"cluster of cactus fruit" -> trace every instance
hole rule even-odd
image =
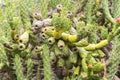
[[[101,19],[103,14],[99,11],[96,12],[96,14],[93,14],[92,18],[95,19],[92,23],[91,18],[90,20],[92,9],[92,1],[95,1],[93,0],[89,1],[88,0],[87,11],[86,16],[83,14],[80,15],[80,17],[77,17],[75,12],[71,11],[70,11],[64,6],[60,4],[56,6],[55,10],[48,12],[48,18],[46,18],[46,14],[38,13],[39,12],[31,13],[34,15],[28,14],[32,16],[32,19],[30,20],[27,15],[28,15],[25,11],[25,7],[23,2],[20,2],[20,9],[21,13],[20,14],[21,18],[19,17],[13,17],[9,19],[10,15],[9,14],[7,20],[4,20],[0,26],[2,26],[5,28],[0,28],[4,31],[8,31],[3,33],[0,29],[1,34],[3,35],[0,34],[0,59],[0,70],[4,70],[4,68],[7,69],[9,76],[12,80],[31,80],[35,77],[35,80],[43,80],[41,79],[48,80],[101,80],[107,80],[106,73],[107,73],[106,68],[106,64],[103,58],[107,56],[103,49],[106,46],[117,36],[118,36],[120,32],[120,28],[118,27],[120,23],[119,17],[116,21],[115,27],[110,31],[109,31],[107,27],[103,26],[99,26],[99,24]],[[111,20],[109,16],[108,17],[109,20],[114,23],[115,22]],[[108,26],[109,26],[109,23],[104,23]],[[100,4],[99,0],[95,0],[99,2]],[[83,21],[86,19],[88,21]],[[106,12],[106,7],[105,10]]]

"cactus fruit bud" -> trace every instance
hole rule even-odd
[[[73,14],[72,13],[71,11],[68,11],[67,18],[71,18]]]
[[[42,39],[45,39],[49,37],[44,33],[42,33],[41,36]]]
[[[48,43],[51,45],[55,43],[55,41],[54,37],[50,37],[48,40]]]
[[[62,55],[62,53],[56,44],[55,49],[55,54],[57,57],[61,57]]]
[[[63,49],[65,46],[65,42],[63,40],[59,40],[57,44],[59,49]]]
[[[19,50],[23,50],[27,47],[22,43],[19,43],[19,48],[18,46]]]
[[[56,8],[59,13],[62,9],[62,5],[60,4],[59,3],[56,7]]]
[[[42,16],[41,13],[35,13],[34,12],[33,17],[38,20],[42,20]]]
[[[25,32],[21,35],[20,35],[19,39],[19,43],[21,43],[26,44],[29,40],[29,32],[27,31]]]
[[[50,52],[50,56],[51,64],[55,63],[57,59],[54,52]]]
[[[41,21],[37,21],[33,23],[33,27],[34,27],[38,29],[42,28],[43,26],[43,22]]]
[[[14,35],[14,40],[17,41],[19,40],[19,35],[17,34]]]

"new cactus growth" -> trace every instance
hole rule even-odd
[[[48,40],[49,44],[51,45],[55,43],[55,41],[54,37],[50,37]]]
[[[64,41],[60,40],[59,40],[57,44],[59,49],[63,49],[65,46],[65,45]]]

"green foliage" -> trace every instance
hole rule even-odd
[[[105,15],[107,19],[113,23],[116,23],[114,19],[113,17],[112,19],[112,17],[109,10],[108,4],[108,0],[102,0],[102,5],[104,12]]]
[[[55,27],[57,31],[62,30],[62,31],[66,31],[70,30],[72,22],[71,24],[71,20],[65,17],[59,17],[56,15],[54,15],[53,18],[52,22]]]
[[[31,80],[32,79],[33,69],[33,63],[31,59],[29,58],[27,61],[27,80]]]
[[[2,70],[4,66],[4,65],[8,65],[7,60],[7,58],[6,53],[2,44],[0,44],[0,70]]]
[[[29,16],[26,8],[27,4],[26,3],[25,4],[26,0],[22,0],[21,2],[20,0],[20,13],[22,24],[25,26],[22,26],[26,29],[29,29],[31,25],[30,22]]]
[[[4,9],[0,9],[0,14],[1,12],[0,17],[1,15],[0,20],[0,22],[1,22],[2,22],[5,17],[4,13]],[[3,25],[0,23],[0,27],[1,26]],[[0,5],[1,8],[3,6],[1,5]]]
[[[76,2],[74,7],[73,11],[75,14],[80,12],[86,5],[88,0],[78,0],[78,2]]]
[[[108,29],[107,28],[103,26],[101,32],[101,37],[102,39],[106,39],[108,35]]]
[[[22,72],[23,68],[22,70],[22,64],[20,56],[17,54],[15,56],[14,62],[15,60],[15,66],[16,72],[17,80],[24,80],[25,78],[23,74],[23,70]]]
[[[108,61],[109,61],[110,65],[109,69],[108,80],[112,80],[114,76],[117,71],[120,60],[119,58],[120,54],[120,49],[119,51],[120,46],[119,41],[115,41],[113,42],[115,43],[113,47],[112,53]],[[117,38],[115,39],[117,40]]]
[[[120,7],[119,9],[120,5],[119,2],[120,4],[120,0],[115,0],[113,1],[114,7],[114,11],[113,15],[115,19],[119,18],[120,16]]]
[[[89,42],[93,43],[97,43],[98,36],[97,33],[98,28],[96,27],[99,27],[95,24],[91,25],[92,24],[87,24],[87,26],[86,26],[90,34],[89,37]]]
[[[113,48],[112,52],[108,61],[109,61],[110,65],[109,69],[109,73],[107,77],[108,80],[113,80],[114,77],[116,72],[117,72],[118,67],[120,62],[120,57],[119,59],[120,53],[120,49],[119,51],[120,46],[119,42],[120,44],[119,38],[119,34],[115,39],[114,41]],[[119,9],[120,5],[120,1],[118,0],[114,0],[114,17],[115,19],[120,17],[120,12],[119,14],[120,11],[120,7]],[[113,29],[116,31],[118,30],[116,28],[118,27],[119,30],[119,26],[117,25],[118,26]]]
[[[86,15],[87,23],[91,23],[92,20],[91,15],[92,17],[92,12],[94,1],[95,0],[88,0],[88,2],[86,6]]]
[[[62,0],[49,0],[49,6],[53,9],[55,9],[58,3],[59,5],[61,1]]]
[[[32,16],[32,12],[34,12],[33,8],[34,10],[34,4],[35,6],[34,1],[35,0],[26,0],[25,4],[27,5],[26,8],[26,12],[28,12],[28,16]]]
[[[48,0],[40,0],[41,10],[41,11],[43,18],[47,18],[48,10]]]
[[[49,48],[47,44],[44,44],[43,47],[43,58],[44,64],[43,62],[44,66],[44,79],[47,80],[52,80],[53,79],[52,70],[50,64],[50,59],[49,55],[50,51],[49,53]]]
[[[3,23],[2,28],[2,29],[5,35],[4,35],[7,39],[11,40],[12,39],[11,36],[10,30],[11,30],[10,26],[7,20],[3,20],[2,25]]]
[[[62,6],[67,8],[67,9],[72,11],[74,8],[75,4],[73,0],[49,0],[49,6],[53,9],[55,9],[58,4],[64,5]]]

